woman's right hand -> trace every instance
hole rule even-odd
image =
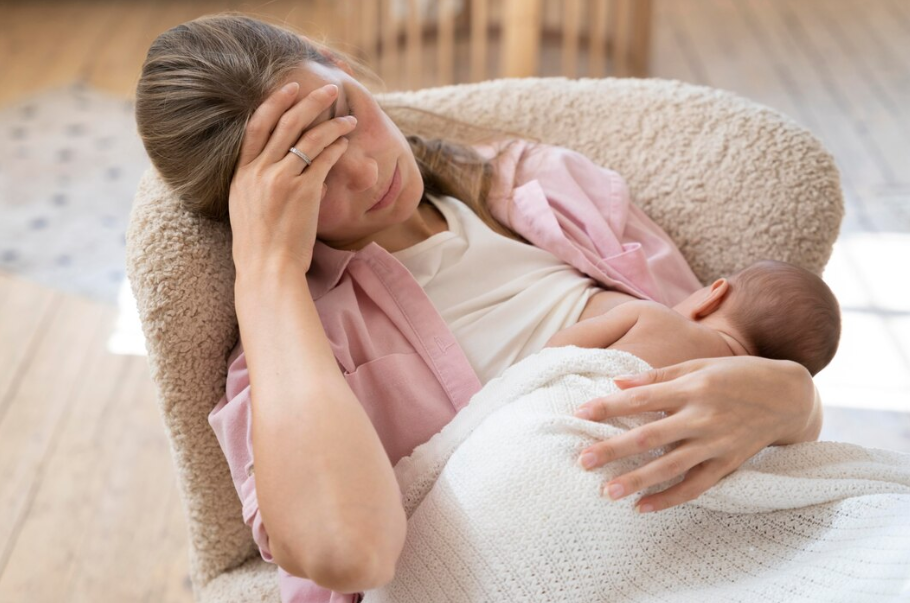
[[[328,173],[347,147],[346,135],[354,128],[356,121],[352,116],[337,117],[308,128],[333,102],[338,93],[335,84],[318,88],[296,103],[299,84],[293,82],[269,96],[255,111],[247,124],[229,193],[229,210],[233,241],[233,258],[238,274],[242,271],[255,272],[290,261],[304,273],[309,269],[315,240],[320,202],[327,190],[325,182]],[[293,146],[302,151],[313,161],[311,165],[288,150]]]
[[[683,481],[639,500],[637,505],[648,505],[658,511],[695,499],[768,445],[781,445],[816,440],[821,426],[821,406],[810,372],[801,365],[791,361],[770,359],[754,356],[735,356],[696,359],[630,376],[613,378],[620,391],[584,403],[576,412],[586,408],[589,420],[602,421],[607,418],[650,412],[664,412],[665,416],[588,447],[580,453],[595,453],[594,464],[584,465],[586,469],[596,468],[616,459],[662,447],[675,446],[672,450],[626,474],[614,477],[605,487],[620,485],[623,497],[683,475]]]

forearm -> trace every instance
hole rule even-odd
[[[236,309],[250,376],[252,407],[252,436],[259,508],[270,535],[307,575],[318,582],[321,575],[336,584],[323,586],[351,591],[374,587],[379,584],[357,584],[389,573],[386,568],[394,567],[404,543],[406,520],[393,468],[371,421],[342,376],[320,322],[303,273],[285,265],[236,279]],[[340,567],[347,562],[356,567]]]

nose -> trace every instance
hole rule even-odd
[[[378,163],[370,157],[352,140],[345,151],[337,161],[331,171],[331,178],[352,192],[359,193],[375,187],[378,179]]]

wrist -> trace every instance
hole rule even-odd
[[[793,379],[794,386],[794,402],[804,409],[801,420],[794,421],[795,428],[782,438],[773,443],[773,445],[786,445],[817,440],[821,432],[823,413],[820,395],[808,370],[800,364],[789,361],[784,361],[788,366],[788,374],[786,378]]]
[[[301,276],[306,275],[310,267],[312,258],[309,254],[305,257],[288,253],[273,253],[266,256],[253,258],[247,257],[241,262],[234,261],[236,280],[253,283],[285,278],[289,275]]]
[[[305,282],[309,264],[297,259],[282,257],[246,263],[241,266],[235,266],[235,279],[234,284],[235,294],[242,290],[247,291],[253,289],[286,283],[291,280],[299,282]]]

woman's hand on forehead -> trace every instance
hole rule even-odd
[[[289,102],[295,99],[300,84],[293,82],[277,92],[272,94],[258,107],[249,120],[241,146],[239,165],[246,165],[259,158],[266,163],[276,163],[285,157],[289,149],[306,133],[322,124],[325,120],[316,121],[320,115],[329,110],[336,101],[338,94],[338,87],[334,84],[327,84],[316,89],[289,106]],[[321,141],[323,149],[335,139]],[[315,149],[314,157],[320,153],[321,149]],[[353,126],[354,122],[344,122]],[[294,92],[288,91],[289,86]]]
[[[346,135],[356,126],[356,118],[346,116],[313,124],[319,115],[327,110],[337,97],[337,85],[320,86],[295,103],[300,83],[292,82],[268,97],[250,118],[242,142],[236,170],[231,182],[229,209],[233,239],[234,260],[239,271],[257,272],[265,266],[290,260],[304,275],[311,262],[321,201],[326,192],[325,178],[347,147]]]

